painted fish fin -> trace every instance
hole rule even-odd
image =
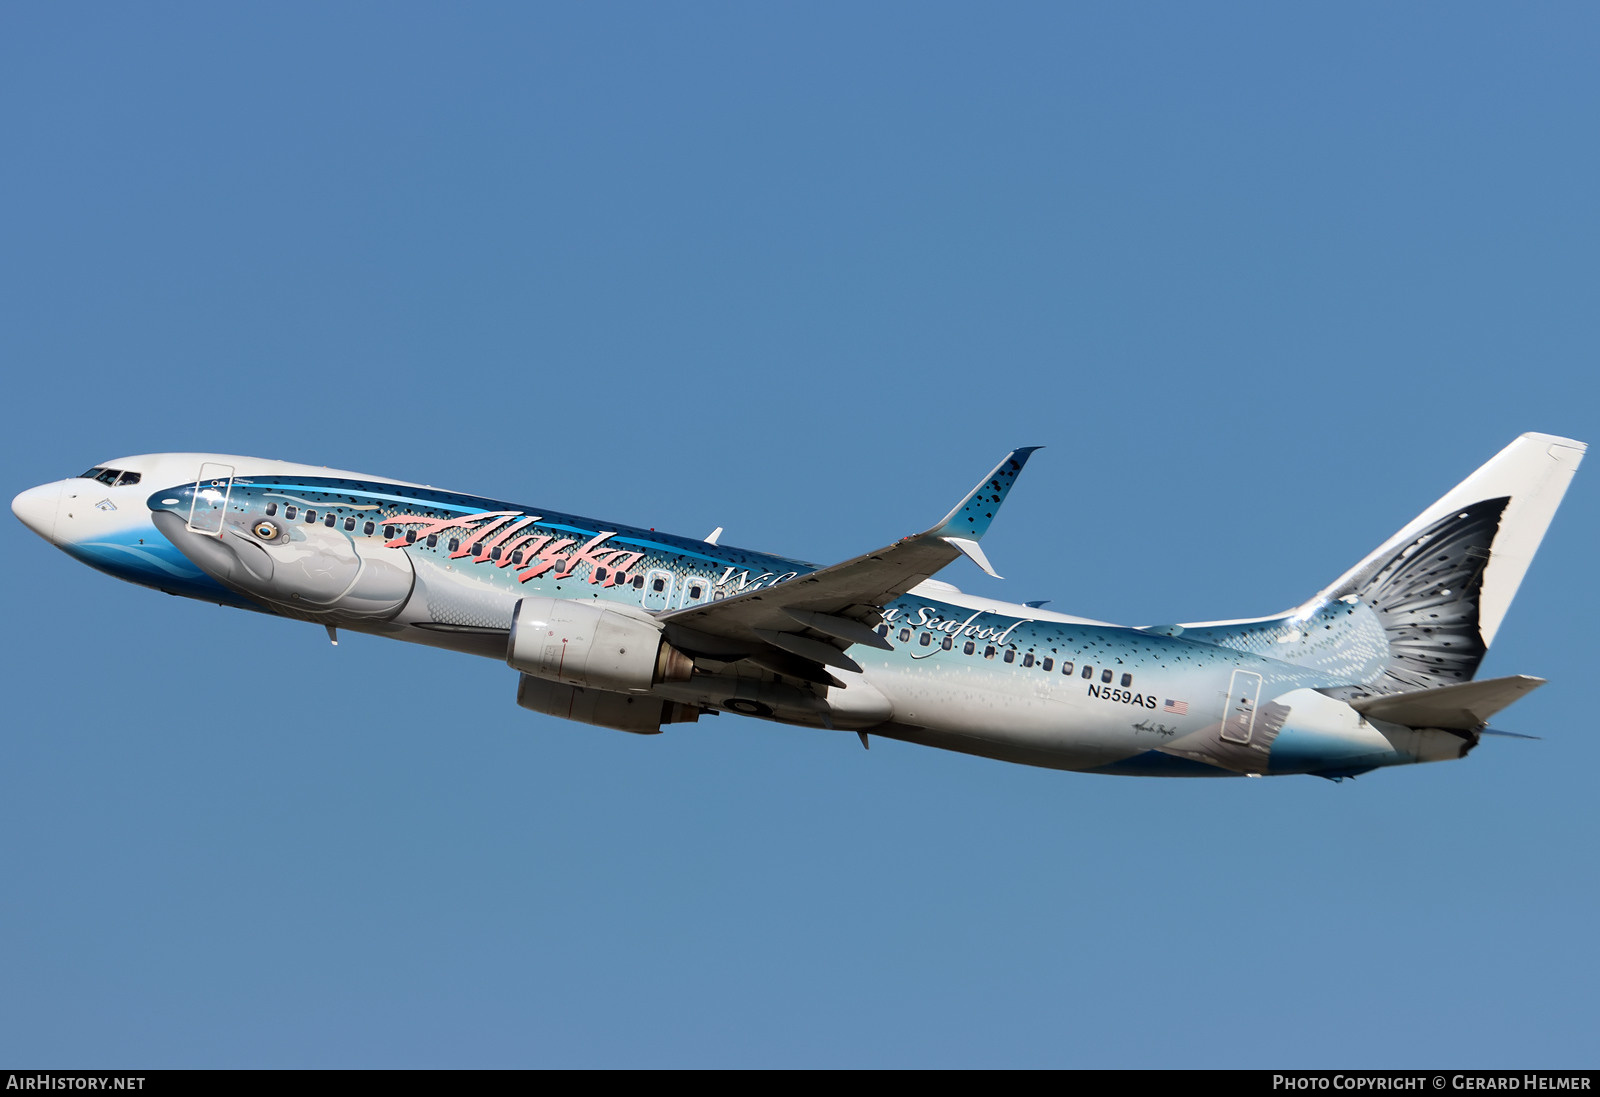
[[[1586,450],[1586,444],[1554,435],[1525,433],[1300,608],[1258,620],[1153,627],[1150,631],[1254,653],[1339,676],[1351,684],[1324,691],[1345,701],[1372,695],[1409,695],[1472,681]]]

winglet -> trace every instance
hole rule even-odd
[[[1041,447],[1023,447],[1011,452],[938,525],[928,532],[934,536],[975,542],[982,537],[1031,454]]]

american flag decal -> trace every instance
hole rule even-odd
[[[1188,711],[1188,705],[1186,701],[1166,699],[1162,711],[1177,715],[1187,715]]]

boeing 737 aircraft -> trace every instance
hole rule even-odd
[[[1491,716],[1544,681],[1526,675],[1475,681],[1475,674],[1587,447],[1570,439],[1526,433],[1301,607],[1263,619],[1124,627],[968,595],[931,577],[962,555],[993,576],[980,542],[1033,450],[1011,452],[946,517],[926,531],[828,568],[717,544],[721,529],[702,541],[398,481],[274,460],[204,453],[166,453],[118,459],[17,495],[12,510],[32,530],[85,564],[136,584],[325,626],[428,644],[504,660],[518,674],[517,703],[534,711],[641,734],[719,711],[878,736],[1045,767],[1113,774],[1187,776],[1311,774],[1336,780],[1392,765],[1461,758],[1477,744]]]

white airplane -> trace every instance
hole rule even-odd
[[[1311,774],[1336,780],[1390,765],[1461,758],[1477,744],[1491,716],[1544,681],[1529,676],[1473,679],[1587,446],[1566,438],[1526,433],[1301,607],[1258,620],[1124,627],[965,594],[931,576],[963,555],[994,576],[979,543],[1033,449],[1011,452],[946,517],[925,532],[828,568],[719,544],[720,529],[702,541],[404,482],[282,461],[203,453],[165,453],[118,459],[17,495],[12,510],[29,528],[77,559],[119,578],[176,594],[320,624],[336,643],[339,628],[495,657],[519,672],[518,704],[535,711],[640,734],[721,712],[880,736],[1043,767],[1114,774],[1185,776]]]

